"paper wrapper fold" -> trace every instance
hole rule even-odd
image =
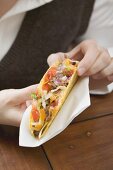
[[[31,134],[29,128],[29,119],[31,108],[31,106],[28,107],[24,113],[23,116],[20,127],[19,140],[19,144],[20,146],[31,147],[36,147],[41,145],[57,135],[63,131],[71,122],[71,121],[90,105],[89,86],[89,79],[87,78],[82,78],[84,79],[79,79],[73,88],[66,100],[58,114],[51,125],[44,137],[43,137],[39,140],[35,139]]]

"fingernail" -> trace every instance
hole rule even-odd
[[[78,68],[78,75],[80,75],[80,76],[84,74],[86,70],[84,69],[86,68]]]

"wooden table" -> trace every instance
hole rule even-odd
[[[59,135],[54,138],[42,146],[37,148],[23,148],[18,146],[18,137],[15,135],[10,135],[6,134],[0,129],[0,170],[113,170],[113,93],[105,96],[91,96],[92,105],[74,120],[70,126],[64,131]]]

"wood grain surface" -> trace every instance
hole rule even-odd
[[[112,93],[105,95],[100,96],[94,95],[91,96],[91,106],[83,112],[76,118],[75,117],[74,122],[82,121],[94,118],[100,117],[105,115],[109,115],[113,113],[113,91]]]
[[[109,116],[107,116],[100,118],[95,119],[77,123],[70,125],[66,130],[56,137],[45,144],[44,143],[44,148],[47,154],[49,160],[54,170],[113,170],[113,115]]]
[[[19,147],[18,144],[18,138],[14,136],[9,136],[1,135],[0,138],[0,170],[51,170],[51,168],[47,159],[44,153],[42,148],[41,147],[35,148],[27,148]]]

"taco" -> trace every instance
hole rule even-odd
[[[43,137],[52,123],[62,106],[71,90],[77,80],[78,76],[77,75],[77,70],[78,62],[67,58],[65,60],[61,62],[57,62],[50,67],[45,74],[41,80],[38,86],[36,92],[31,96],[33,97],[32,108],[30,115],[30,130],[32,135],[39,139]]]

